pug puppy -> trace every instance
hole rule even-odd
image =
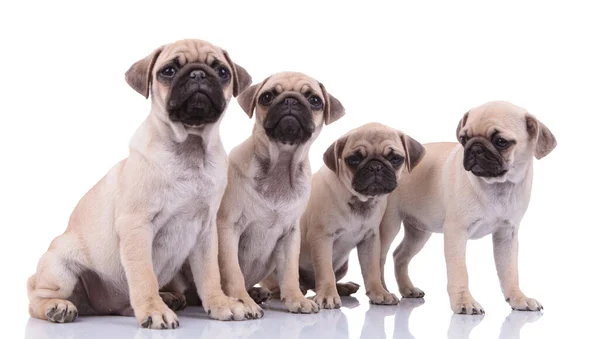
[[[538,311],[543,308],[540,302],[525,295],[519,287],[517,260],[518,234],[520,223],[529,203],[533,177],[533,157],[540,159],[549,154],[556,146],[555,137],[547,127],[524,109],[507,102],[490,102],[469,111],[463,116],[456,130],[456,136],[460,143],[436,143],[424,145],[427,153],[420,165],[410,176],[403,176],[400,180],[398,189],[389,196],[387,208],[381,225],[382,251],[381,263],[383,267],[386,253],[402,222],[405,228],[404,238],[394,253],[395,273],[401,296],[411,298],[421,298],[425,293],[413,285],[408,274],[408,263],[423,247],[433,232],[444,233],[444,247],[447,266],[448,290],[452,311],[462,314],[481,314],[485,312],[469,291],[465,256],[467,240],[480,238],[492,233],[495,261],[500,283],[506,300],[514,310]]]
[[[159,294],[159,289],[170,281],[188,258],[204,308],[214,320],[245,319],[248,308],[236,299],[227,297],[221,289],[217,254],[218,246],[216,224],[217,210],[226,185],[224,170],[227,165],[226,154],[219,135],[219,125],[230,98],[249,86],[251,79],[245,69],[232,62],[226,51],[203,40],[183,40],[160,47],[130,67],[125,77],[128,84],[147,99],[151,95],[152,104],[150,113],[131,139],[129,156],[117,164],[82,198],[74,210],[65,233],[54,239],[37,266],[37,272],[28,280],[29,312],[34,317],[60,323],[73,321],[78,315],[134,315],[142,327],[157,329],[175,328],[179,326],[178,318],[163,299],[175,308],[183,305],[181,298],[168,294]]]
[[[359,286],[354,283],[336,283],[346,274],[348,267],[348,258],[351,250],[357,248],[360,263],[367,294],[373,304],[394,305],[398,303],[398,298],[384,289],[380,279],[380,249],[379,226],[386,207],[388,194],[396,188],[398,178],[411,172],[425,154],[422,145],[402,132],[378,123],[369,123],[347,133],[331,145],[323,155],[325,165],[313,175],[310,199],[301,221],[300,284],[304,290],[313,289],[317,292],[313,299],[322,309],[340,308],[341,304],[340,296],[347,296],[357,291]]]
[[[252,135],[244,142],[231,151],[229,159],[228,184],[218,213],[219,257],[223,288],[227,295],[240,299],[247,305],[251,305],[254,317],[262,317],[263,312],[250,295],[248,291],[260,302],[268,297],[268,293],[253,287],[276,270],[279,276],[278,283],[282,300],[288,311],[296,313],[309,313],[318,312],[319,308],[314,302],[305,298],[299,287],[298,264],[300,245],[300,232],[299,221],[309,199],[311,170],[308,157],[310,146],[319,134],[323,126],[330,124],[344,115],[344,108],[338,100],[327,92],[324,86],[316,80],[302,73],[285,72],[272,75],[260,83],[252,86],[238,97],[238,102],[250,118],[256,111],[256,119]]]

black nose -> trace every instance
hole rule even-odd
[[[299,101],[295,98],[291,97],[286,97],[284,100],[284,104],[288,106],[292,106],[297,104],[298,102]]]
[[[368,166],[368,170],[372,172],[379,172],[383,170],[383,165],[379,162],[371,162]]]
[[[206,78],[206,73],[204,71],[200,70],[195,70],[190,73],[190,78],[199,78],[203,79]]]
[[[484,147],[480,144],[476,144],[472,145],[469,151],[471,153],[474,155],[479,155],[483,153],[484,151]]]

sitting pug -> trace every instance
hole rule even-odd
[[[243,68],[233,63],[225,51],[203,40],[182,40],[159,48],[133,65],[126,73],[126,81],[135,90],[147,98],[151,96],[152,104],[150,113],[131,139],[129,156],[113,167],[80,201],[73,211],[66,232],[54,239],[40,260],[35,274],[28,280],[29,312],[34,317],[60,323],[71,322],[79,315],[134,315],[142,327],[157,329],[175,328],[180,325],[174,311],[186,305],[182,297],[169,293],[159,293],[159,289],[171,281],[187,258],[205,309],[215,320],[245,319],[249,309],[236,299],[227,297],[222,291],[218,269],[216,215],[226,183],[226,154],[219,135],[219,125],[230,98],[250,86],[251,78]]]
[[[394,252],[395,273],[401,296],[420,299],[425,293],[413,285],[408,274],[408,263],[423,247],[433,232],[443,233],[448,280],[447,285],[452,311],[462,314],[481,314],[485,312],[470,294],[465,256],[467,240],[480,238],[492,233],[496,266],[501,286],[506,300],[514,310],[540,311],[543,306],[536,300],[528,297],[520,290],[518,275],[518,235],[520,224],[529,202],[533,177],[533,158],[542,159],[556,147],[556,140],[548,128],[524,109],[506,102],[490,102],[469,111],[461,119],[456,130],[456,137],[460,143],[434,143],[424,145],[427,153],[420,165],[411,175],[402,177],[397,190],[390,195],[386,212],[381,225],[382,251],[382,266],[390,245],[403,222],[405,229],[403,241]]]
[[[398,178],[407,175],[417,166],[424,154],[424,149],[419,143],[402,132],[378,123],[370,123],[353,130],[343,136],[328,148],[323,157],[325,165],[313,176],[310,200],[301,220],[302,244],[300,258],[300,284],[305,289],[315,289],[316,295],[312,298],[321,308],[339,308],[341,304],[340,295],[347,296],[357,291],[358,285],[351,283],[336,283],[347,273],[349,252],[356,247],[368,297],[373,304],[393,305],[398,303],[397,296],[386,291],[380,280],[380,247],[379,226],[386,207],[387,195],[396,188]]]
[[[240,299],[253,308],[253,317],[262,317],[263,312],[250,295],[249,290],[260,303],[262,297],[253,286],[277,270],[281,300],[290,312],[303,313],[318,312],[319,308],[314,302],[305,298],[299,287],[298,272],[298,261],[300,245],[300,218],[306,206],[310,192],[311,169],[308,158],[309,149],[324,125],[330,124],[344,115],[344,109],[340,102],[325,90],[324,86],[316,80],[301,73],[286,72],[272,75],[260,83],[252,86],[238,97],[238,101],[250,118],[256,112],[256,119],[252,135],[229,154],[228,184],[218,214],[219,248],[219,260],[224,290],[227,295]]]

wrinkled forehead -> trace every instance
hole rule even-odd
[[[525,110],[516,106],[510,105],[493,105],[495,106],[480,107],[470,110],[466,126],[469,130],[471,136],[481,136],[490,137],[496,132],[498,132],[514,136],[520,135],[526,133]]]
[[[171,62],[175,60],[180,65],[184,65],[193,62],[198,62],[210,65],[216,62],[226,62],[224,55],[221,49],[205,41],[199,40],[182,40],[169,45],[164,48],[157,61],[158,66]]]
[[[286,91],[298,92],[303,94],[310,92],[323,96],[318,81],[301,73],[289,72],[285,73],[281,73],[271,76],[263,86],[263,90],[272,90],[274,89],[279,93]]]
[[[404,152],[399,135],[396,131],[384,129],[358,129],[348,138],[344,153],[349,154],[359,152],[364,156],[387,155],[392,151],[399,154],[404,154]]]

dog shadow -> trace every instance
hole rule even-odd
[[[543,314],[542,312],[532,312],[512,311],[505,319],[500,330],[499,339],[519,339],[521,330],[526,324],[535,322],[541,318]],[[453,314],[451,318],[447,336],[450,339],[469,339],[472,330],[479,325],[485,316],[483,315],[463,315]]]
[[[394,315],[394,331],[393,338],[398,339],[414,339],[414,336],[410,333],[409,326],[409,319],[411,314],[414,309],[424,304],[424,299],[410,299],[402,298],[397,306],[388,306],[370,305],[369,309],[365,314],[364,324],[362,329],[360,339],[375,338],[386,338],[385,327],[385,318],[391,315]]]

